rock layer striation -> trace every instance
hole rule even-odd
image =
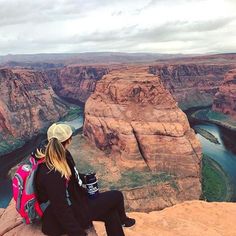
[[[52,89],[52,88],[46,77],[43,73],[29,70],[20,69],[16,70],[2,69],[0,71],[0,132],[1,130],[0,142],[10,142],[13,140],[18,138],[23,139],[27,139],[38,133],[42,128],[46,127],[67,113],[68,107],[64,104],[61,101]]]
[[[76,65],[59,68],[43,71],[45,72],[21,68],[15,69],[0,69],[0,126],[0,155],[4,154],[14,149],[23,145],[26,140],[39,133],[39,131],[51,124],[53,122],[58,120],[66,114],[68,110],[67,106],[59,97],[67,100],[70,102],[82,103],[83,104],[94,90],[96,85],[96,81],[100,79],[109,70],[104,67],[96,66],[81,66]]]
[[[213,110],[215,111],[224,113],[224,114],[232,116],[235,120],[236,118],[236,69],[230,71],[226,74],[223,82],[219,88],[219,91],[216,93],[213,104]]]
[[[84,103],[95,89],[96,82],[102,78],[102,76],[108,72],[108,70],[106,67],[98,66],[86,66],[72,65],[59,69],[55,69],[46,71],[47,76],[51,83],[53,88],[57,95],[70,101],[81,103]]]
[[[204,106],[211,105],[213,102],[214,96],[218,90],[220,85],[224,78],[225,73],[229,71],[232,67],[232,65],[203,64],[169,64],[165,65],[158,65],[149,67],[149,72],[159,76],[164,85],[171,93],[179,104],[183,109],[199,106]]]

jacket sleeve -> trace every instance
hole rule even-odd
[[[70,206],[68,205],[66,195],[66,187],[65,180],[58,171],[50,171],[47,175],[47,177],[44,182],[46,191],[47,191],[49,201],[53,212],[58,221],[62,226],[68,235],[69,236],[86,236],[86,234],[84,230],[80,227],[78,222],[74,216],[73,212]]]

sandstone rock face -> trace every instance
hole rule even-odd
[[[236,118],[236,69],[230,71],[226,74],[223,82],[219,88],[219,92],[217,92],[214,99],[213,108],[214,111],[223,112],[223,113],[232,116],[235,120]]]
[[[139,213],[135,212],[127,214],[136,219],[136,225],[133,227],[124,229],[126,236],[160,236],[158,235],[167,236],[197,236],[201,235],[214,236],[232,236],[236,235],[235,217],[236,217],[236,203],[209,203],[201,201],[188,201],[174,206],[161,211],[157,211],[148,213]],[[27,226],[22,223],[14,208],[12,203],[3,213],[0,217],[0,236],[11,236],[15,235],[20,236],[42,236],[45,235],[41,233],[40,226]],[[100,222],[94,222],[95,228],[98,236],[106,236],[104,225]]]
[[[148,185],[144,186],[131,189],[124,190],[122,191],[124,195],[126,208],[130,211],[148,212],[152,211],[161,210],[167,207],[169,207],[190,199],[191,200],[198,198],[200,193],[199,186],[199,180],[194,177],[190,178],[181,179],[177,178],[172,180],[172,182],[163,183],[159,183],[154,185]]]
[[[171,174],[178,180],[176,181],[190,179],[195,193],[188,195],[187,191],[185,199],[198,199],[201,193],[200,176],[201,146],[194,132],[190,127],[186,116],[178,107],[175,101],[169,92],[163,87],[159,78],[145,72],[141,72],[137,73],[136,70],[125,70],[120,72],[113,71],[109,74],[104,76],[97,84],[95,92],[90,96],[85,105],[85,118],[83,130],[85,136],[99,148],[107,152],[116,157],[117,162],[121,163],[122,168],[139,169],[141,170],[148,169],[155,172],[163,172]],[[184,192],[185,187],[180,190]]]
[[[89,169],[97,173],[98,183],[101,192],[113,189],[117,189],[123,192],[126,208],[130,211],[148,212],[162,209],[190,199],[196,199],[199,195],[199,179],[195,177],[181,178],[176,178],[176,177],[164,172],[158,173],[154,171],[152,173],[149,169],[140,170],[139,166],[134,166],[133,161],[126,158],[124,160],[120,160],[119,156],[108,154],[101,150],[96,148],[94,144],[87,139],[84,135],[80,134],[73,136],[72,142],[69,148],[78,169],[82,173],[88,173]]]
[[[82,66],[73,65],[62,68],[64,69],[57,69],[45,71],[52,85],[55,92],[61,97],[71,100],[84,103],[94,90],[97,81],[102,78],[102,76],[108,72],[108,68],[97,66]]]
[[[176,64],[174,65],[165,65],[149,66],[149,72],[153,74],[158,75],[165,86],[169,90],[181,107],[184,109],[196,106],[201,106],[212,105],[214,96],[218,90],[221,83],[222,83],[225,73],[233,67],[231,65],[227,65],[187,64]]]
[[[20,138],[27,139],[38,133],[42,129],[66,114],[68,109],[66,105],[62,103],[52,89],[45,76],[43,73],[29,70],[20,69],[16,70],[2,69],[0,71],[0,129],[1,133],[0,142],[6,139],[8,141],[9,135],[15,138]]]
[[[4,154],[24,144],[24,140],[28,139],[39,132],[42,128],[46,127],[51,123],[56,121],[67,113],[68,108],[58,97],[66,98],[69,101],[81,103],[83,104],[94,90],[97,81],[109,70],[104,67],[98,66],[69,66],[62,68],[54,69],[43,72],[30,70],[31,69],[0,69],[0,93],[0,132],[0,155]]]

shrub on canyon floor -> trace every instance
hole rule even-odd
[[[128,170],[121,173],[121,177],[118,181],[114,183],[110,183],[110,189],[114,189],[118,188],[121,189],[128,188],[132,188],[149,185],[154,185],[159,183],[168,182],[174,187],[172,188],[177,188],[177,185],[174,180],[174,176],[171,175],[167,173],[162,172],[160,173],[155,173],[148,171],[142,171],[144,172],[133,170]]]
[[[217,162],[216,163],[213,159],[206,155],[203,155],[202,164],[202,172],[203,182],[202,180],[203,199],[204,199],[208,201],[230,201],[231,197],[231,190],[230,183],[229,183],[227,175],[222,169]]]

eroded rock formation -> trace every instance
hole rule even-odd
[[[47,75],[52,85],[54,90],[58,96],[65,98],[72,101],[84,103],[94,90],[96,85],[96,82],[102,78],[102,76],[108,72],[108,70],[106,67],[98,66],[84,66],[73,65],[62,68],[64,69],[57,69],[49,70],[45,72]]]
[[[136,219],[136,225],[133,227],[124,229],[126,236],[157,236],[161,235],[166,236],[184,236],[188,235],[195,236],[203,235],[226,236],[231,236],[235,235],[236,229],[235,223],[236,211],[236,203],[209,203],[201,201],[189,201],[166,209],[162,211],[156,211],[148,213],[129,213],[128,215]],[[10,205],[2,214],[0,209],[0,236],[11,236],[15,235],[20,236],[42,236],[45,235],[41,233],[40,226],[27,226],[21,223],[21,221],[15,210],[13,205]],[[106,235],[103,223],[99,222],[94,222],[95,228],[98,236],[104,236]]]
[[[174,64],[172,65],[169,64],[165,65],[158,65],[149,67],[149,72],[159,76],[164,85],[171,93],[179,104],[182,109],[191,108],[189,107],[212,105],[214,96],[218,90],[221,83],[222,83],[225,73],[231,69],[233,65],[225,65],[203,64]]]
[[[226,74],[223,82],[219,88],[219,92],[217,92],[214,99],[213,108],[214,111],[222,112],[223,113],[232,116],[235,120],[236,118],[236,69],[230,71]]]
[[[43,73],[29,70],[20,69],[16,70],[2,69],[0,71],[0,132],[1,130],[0,142],[6,140],[6,142],[11,142],[12,138],[18,138],[27,139],[38,133],[42,129],[66,114],[68,107],[64,104],[61,101],[52,89],[47,79]]]
[[[51,123],[57,120],[66,114],[68,107],[58,98],[61,97],[73,102],[84,103],[90,95],[95,90],[96,81],[100,79],[109,70],[104,67],[96,66],[79,66],[75,65],[62,68],[54,69],[43,72],[26,69],[0,69],[0,93],[0,129],[1,133],[0,138],[0,155],[8,152],[15,148],[23,145],[24,141],[28,139],[39,132],[42,128],[46,127]]]
[[[178,107],[175,101],[171,95],[163,86],[159,78],[146,72],[136,72],[136,70],[127,70],[123,71],[114,71],[109,74],[104,76],[97,84],[95,92],[88,99],[85,106],[85,118],[83,131],[85,136],[99,148],[116,156],[117,161],[122,163],[123,167],[138,169],[149,169],[155,172],[163,172],[171,174],[177,178],[177,182],[182,179],[188,180],[192,185],[187,189],[194,189],[190,197],[187,192],[185,200],[189,199],[198,199],[201,193],[200,176],[201,148],[200,144],[194,132],[190,127],[186,116]],[[182,191],[187,190],[183,187]]]

